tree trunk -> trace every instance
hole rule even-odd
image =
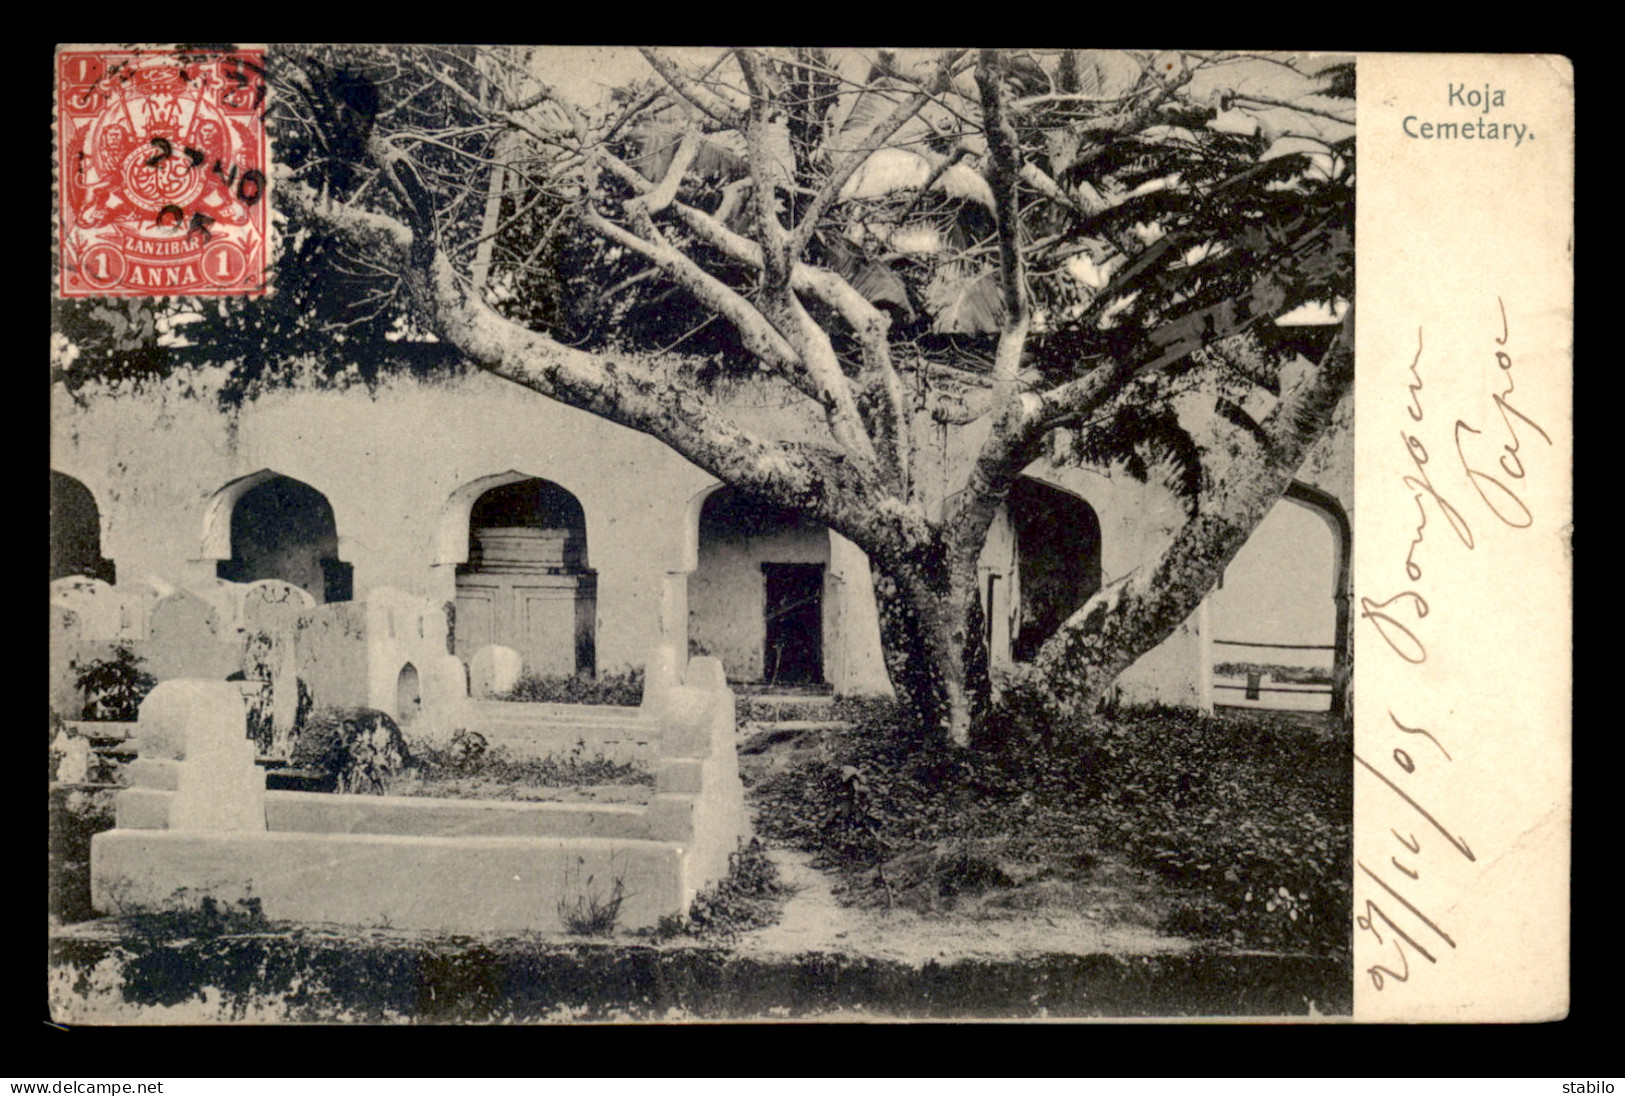
[[[969,585],[951,582],[944,547],[940,539],[897,562],[875,559],[872,564],[884,659],[899,700],[916,721],[916,731],[927,741],[959,747],[969,746],[973,729],[986,712],[989,695],[988,658],[980,603],[974,588],[974,571]]]
[[[1215,587],[1226,568],[1273,506],[1282,498],[1314,443],[1327,429],[1336,406],[1350,388],[1353,377],[1353,311],[1351,307],[1340,332],[1319,363],[1306,365],[1284,382],[1277,406],[1260,424],[1260,437],[1228,454],[1229,464],[1204,487],[1195,512],[1160,555],[1096,594],[1058,629],[1039,651],[1032,673],[1064,711],[1092,711],[1123,671],[1173,633]]]

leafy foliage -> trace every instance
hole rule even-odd
[[[659,940],[685,935],[708,940],[727,940],[738,934],[775,923],[785,902],[794,895],[795,889],[781,880],[775,863],[759,840],[753,836],[747,845],[742,840],[736,852],[730,853],[728,875],[699,893],[691,905],[686,918],[675,916],[664,918],[652,935]]]
[[[1067,727],[1046,746],[1041,728],[1010,731],[999,749],[957,756],[899,749],[883,724],[866,726],[841,740],[829,755],[767,778],[753,789],[760,832],[809,851],[846,877],[849,900],[872,901],[883,892],[933,904],[967,891],[1008,888],[1016,901],[1015,874],[1062,878],[1084,887],[1111,862],[1157,879],[1173,899],[1164,929],[1244,945],[1342,954],[1349,948],[1351,768],[1348,739],[1299,714],[1250,712],[1210,717],[1159,709],[1133,710]]]
[[[582,740],[565,756],[550,754],[541,758],[516,757],[505,747],[488,748],[480,734],[463,732],[446,744],[425,741],[413,743],[414,770],[390,781],[389,794],[445,798],[532,800],[546,798],[549,788],[604,785],[653,786],[653,772],[637,762],[619,762],[599,753],[589,756]]]
[[[625,673],[604,673],[594,677],[579,675],[540,675],[526,672],[511,690],[499,698],[505,701],[638,707],[641,702],[643,690],[643,668],[634,668]]]
[[[329,708],[315,710],[295,741],[290,761],[295,767],[315,769],[325,774],[330,788],[341,793],[358,794],[386,794],[393,778],[413,768],[413,758],[399,727],[386,712],[366,708]]]
[[[109,657],[93,659],[79,668],[75,681],[85,698],[83,719],[99,721],[130,722],[136,721],[140,704],[157,684],[156,678],[142,668],[144,662],[127,644],[114,647]]]

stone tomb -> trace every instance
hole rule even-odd
[[[255,899],[270,920],[372,925],[455,933],[561,931],[566,911],[584,902],[603,904],[620,895],[618,927],[639,929],[686,910],[700,889],[720,879],[748,826],[735,753],[735,700],[715,659],[693,659],[669,689],[658,727],[655,798],[649,805],[505,802],[265,791],[246,736],[242,703],[228,682],[166,681],[143,704],[131,786],[117,796],[117,828],[93,837],[91,859],[92,904],[101,912],[122,914]]]

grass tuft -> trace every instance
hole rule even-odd
[[[596,936],[612,936],[625,896],[623,879],[616,878],[608,895],[600,897],[596,892],[578,894],[571,898],[560,898],[557,906],[559,917],[567,932],[573,935]]]

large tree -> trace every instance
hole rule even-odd
[[[975,572],[990,526],[1017,477],[1037,459],[1089,461],[1168,483],[1189,515],[1165,550],[1091,598],[1042,645],[1030,674],[1055,704],[1087,705],[1191,613],[1292,479],[1352,382],[1353,67],[1280,55],[1076,51],[642,50],[643,68],[595,99],[551,68],[567,55],[511,49],[275,50],[270,63],[278,169],[271,192],[284,222],[277,302],[242,302],[213,319],[281,352],[302,337],[317,351],[428,338],[456,357],[541,394],[651,435],[726,482],[826,523],[870,556],[890,678],[923,726],[964,744],[989,689]],[[793,429],[776,430],[737,412],[739,390],[782,394]],[[920,439],[931,427],[953,429],[971,457],[931,468]],[[1278,326],[1285,313],[1332,304],[1347,310],[1340,326]]]

